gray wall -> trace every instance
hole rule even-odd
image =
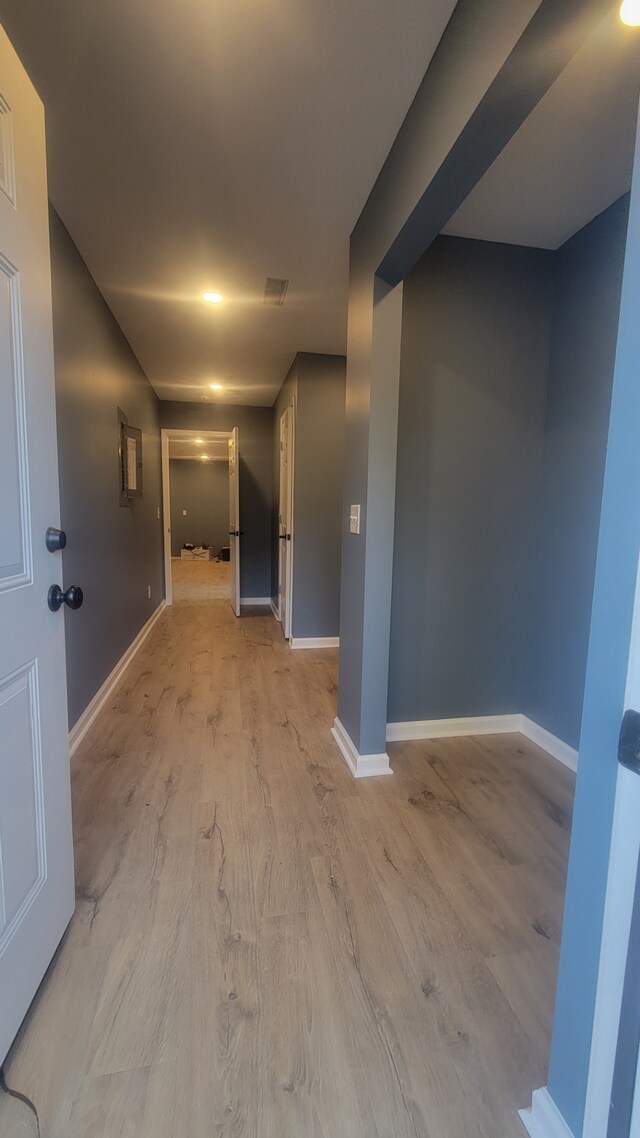
[[[340,617],[340,572],[342,537],[342,509],[344,453],[346,357],[324,354],[298,353],[274,405],[273,417],[274,445],[274,492],[272,516],[272,597],[277,598],[278,570],[279,420],[286,406],[294,399],[296,408],[295,444],[293,590],[292,635],[296,638],[338,636]]]
[[[340,611],[340,577],[342,534],[342,506],[344,457],[346,359],[342,356],[301,354],[298,358],[298,382],[295,451],[294,542],[294,579],[292,629],[293,637],[334,637],[339,635]]]
[[[298,362],[299,356],[296,356],[280,390],[272,410],[272,429],[273,433],[272,456],[272,491],[271,524],[271,596],[273,603],[277,605],[278,595],[279,557],[278,541],[279,527],[278,519],[279,511],[279,427],[280,419],[286,407],[293,402],[295,409],[298,387]]]
[[[534,588],[531,599],[533,622],[530,641],[531,648],[522,711],[575,748],[579,742],[604,469],[629,203],[627,194],[580,232],[554,255],[555,282],[544,463],[541,485],[539,522],[534,547]]]
[[[625,196],[555,253],[446,237],[439,238],[406,280],[400,398],[389,702],[390,722],[521,712],[576,748],[579,738],[628,206]]]
[[[76,612],[65,612],[69,722],[72,726],[163,597],[162,533],[157,511],[161,503],[161,480],[158,400],[59,217],[50,211],[57,420],[62,527],[67,531],[68,544],[63,556],[64,583],[82,585],[85,605]],[[118,504],[117,410],[120,405],[132,425],[142,428],[144,496],[125,509]],[[52,557],[52,581],[56,575]]]
[[[187,542],[197,545],[203,542],[210,546],[216,556],[222,546],[229,546],[229,469],[227,461],[200,462],[188,459],[171,459],[170,464],[171,515],[171,534],[172,556],[179,557],[182,546]],[[182,515],[186,508],[187,516]]]
[[[550,330],[551,253],[441,236],[405,281],[400,395],[388,717],[390,722],[521,712],[522,653],[526,643],[532,538],[531,524],[543,439]]]
[[[216,405],[175,401],[160,401],[160,427],[177,429],[229,431],[238,426],[239,434],[240,511],[243,536],[241,540],[241,596],[267,598],[271,595],[271,524],[272,488],[272,408],[238,405]]]

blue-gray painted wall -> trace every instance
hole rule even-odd
[[[374,334],[375,275],[393,285],[408,274],[463,200],[544,95],[592,30],[594,22],[611,11],[610,0],[524,0],[516,5],[499,0],[459,0],[429,66],[351,236],[347,368],[345,476],[344,503],[361,503],[363,519],[359,541],[343,542],[338,716],[360,754],[381,753],[385,747],[385,708],[379,692],[386,687],[392,571],[386,572],[385,551],[392,540],[395,460],[395,445],[386,445],[378,419],[388,419],[388,429],[395,435],[396,422],[388,414],[386,386],[372,381],[387,338],[394,340],[398,332],[388,308],[379,334]],[[369,486],[377,483],[376,499],[369,499]],[[388,375],[388,383],[396,383],[395,373]],[[386,576],[375,568],[384,563]]]
[[[623,711],[640,542],[640,449],[637,442],[640,419],[640,319],[640,146],[636,145],[636,159],[631,198],[613,387],[606,450],[606,457],[587,664],[578,771],[554,1025],[548,1083],[550,1093],[577,1138],[582,1134],[611,838],[617,769],[617,744]]]
[[[179,558],[182,547],[187,542],[197,545],[205,542],[216,556],[222,547],[229,545],[229,469],[227,460],[218,460],[206,462],[179,458],[170,460],[171,526],[171,555]]]
[[[555,253],[441,236],[405,281],[388,717],[390,722],[522,712],[573,747],[578,746],[628,207],[624,196]]]
[[[345,416],[344,412],[346,361],[344,356],[305,353],[298,356],[295,449],[294,517],[294,579],[292,621],[293,637],[335,637],[339,635],[340,612],[340,573],[343,520],[342,516]]]
[[[338,636],[340,620],[340,576],[343,527],[343,494],[346,361],[344,356],[320,353],[298,353],[286,377],[273,409],[273,457],[272,554],[272,598],[277,601],[278,577],[279,423],[284,410],[292,401],[295,407],[293,577],[292,635],[297,638]]]
[[[554,256],[553,316],[543,466],[533,563],[532,623],[521,711],[576,749],[579,742],[597,545],[629,203],[627,194],[569,241]]]
[[[388,718],[390,722],[521,712],[523,652],[527,649],[530,570],[533,547],[532,522],[543,443],[551,319],[550,295],[552,256],[549,252],[441,236],[405,281],[402,346]]]
[[[76,612],[64,611],[66,645],[69,726],[74,724],[163,597],[162,524],[157,515],[162,500],[158,399],[59,217],[52,209],[50,214],[57,425],[62,525],[69,541],[62,557],[64,584],[78,583],[84,590],[84,606]],[[131,425],[142,429],[143,497],[132,501],[129,508],[120,507],[117,440],[117,406],[125,412]],[[52,558],[52,574],[60,573]]]

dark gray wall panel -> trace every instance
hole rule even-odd
[[[157,512],[161,502],[161,484],[158,400],[58,216],[51,210],[51,236],[57,419],[62,524],[69,541],[63,556],[64,584],[81,584],[86,600],[78,612],[65,612],[68,683],[69,724],[73,725],[163,597],[162,534]],[[117,406],[121,406],[131,424],[142,429],[144,496],[125,509],[118,505]],[[52,580],[61,577],[59,554],[51,562]]]
[[[340,575],[343,517],[342,501],[343,495],[346,359],[342,356],[305,354],[297,356],[298,389],[295,446],[294,531],[294,578],[292,632],[294,637],[334,637],[339,635],[340,613]]]
[[[170,460],[171,518],[171,533],[172,557],[180,556],[180,550],[186,541],[198,546],[204,541],[217,554],[222,546],[229,546],[229,464],[224,461],[201,462],[187,459]],[[183,516],[183,509],[187,509],[187,517]]]
[[[538,529],[534,549],[534,589],[531,600],[532,622],[530,641],[531,649],[521,711],[575,748],[579,743],[606,446],[617,335],[629,198],[625,196],[592,222],[554,255],[555,283],[544,462]]]
[[[573,747],[578,747],[628,207],[625,196],[555,253],[440,237],[405,282],[389,707],[389,721],[522,712]]]
[[[417,720],[518,712],[521,708],[522,657],[527,648],[533,508],[542,453],[550,330],[551,253],[444,237],[439,238],[405,282],[399,428],[388,721]]]
[[[269,597],[271,590],[271,528],[272,488],[272,408],[238,405],[216,405],[163,400],[160,404],[160,423],[163,428],[195,430],[229,431],[237,426],[239,431],[240,506],[243,535],[241,541],[241,597]]]
[[[278,519],[279,509],[279,429],[280,419],[286,408],[293,402],[295,407],[298,387],[297,372],[297,356],[285,378],[272,410],[273,422],[273,458],[272,481],[273,492],[271,516],[271,597],[276,606],[278,601],[279,559],[278,539],[279,529]]]
[[[293,400],[295,408],[294,534],[292,635],[297,638],[338,636],[340,620],[340,585],[343,507],[346,357],[325,354],[298,353],[286,378],[273,408],[274,467],[273,472],[272,546],[272,598],[277,601],[278,582],[279,422],[284,411]]]

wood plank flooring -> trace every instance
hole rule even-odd
[[[516,1111],[545,1080],[559,939],[573,782],[570,773],[519,735],[396,745],[391,748],[394,777],[355,782],[328,732],[335,713],[337,653],[332,650],[290,652],[273,617],[258,609],[236,620],[227,602],[198,599],[197,590],[165,613],[73,760],[78,903],[75,916],[6,1064],[8,1081],[34,1099],[47,1138],[522,1138]],[[30,1118],[0,1095],[0,1135],[35,1134]]]

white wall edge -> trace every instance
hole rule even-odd
[[[593,1026],[583,1132],[583,1138],[596,1138],[605,1133],[608,1122],[616,1049],[627,960],[627,955],[635,891],[635,873],[629,869],[637,865],[640,845],[637,820],[640,815],[640,782],[637,775],[619,764],[617,778],[609,865]]]
[[[271,597],[241,597],[240,602],[241,606],[260,606],[271,607]]]
[[[269,606],[273,615],[275,619],[279,621],[280,617],[278,608],[273,599],[271,598],[269,602]]]
[[[360,755],[356,749],[349,735],[340,720],[336,717],[331,732],[352,774],[356,778],[370,777],[384,775],[389,775],[393,773],[389,763],[389,757],[386,752],[380,754]]]
[[[573,1132],[569,1128],[564,1118],[545,1087],[534,1091],[532,1097],[532,1105],[530,1109],[522,1110],[518,1112],[524,1126],[531,1138],[574,1138]]]
[[[521,719],[520,732],[555,758],[574,772],[577,772],[578,762],[578,751],[527,717],[523,715]]]
[[[163,599],[154,612],[138,633],[112,671],[105,680],[72,728],[69,733],[69,751],[72,756],[109,698],[127,668],[132,661],[166,607],[166,600]]]
[[[506,733],[520,733],[573,771],[577,772],[578,752],[567,744],[527,717],[520,714],[454,718],[448,719],[391,723],[387,725],[387,741],[391,742]]]
[[[326,637],[296,638],[290,638],[290,648],[295,649],[334,648],[339,646],[339,637]]]
[[[487,734],[514,733],[519,731],[522,717],[518,714],[457,718],[421,721],[410,721],[387,724],[387,741],[391,742]]]

